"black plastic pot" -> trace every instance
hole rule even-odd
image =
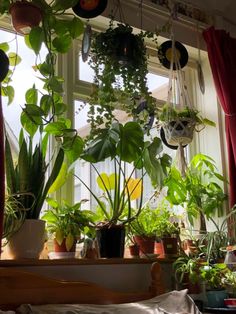
[[[105,226],[101,227],[96,230],[97,241],[100,255],[101,258],[123,258],[124,254],[125,236],[125,230],[124,226],[120,225],[113,225],[111,226]]]
[[[125,33],[123,34],[117,34],[116,37],[116,41],[120,44],[117,46],[116,53],[116,57],[120,65],[126,65],[133,62],[134,55],[136,46],[136,40],[135,35],[134,35],[130,33]]]

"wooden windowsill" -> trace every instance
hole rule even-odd
[[[146,264],[150,263],[150,264],[156,261],[160,262],[161,263],[173,263],[173,261],[177,258],[161,257],[159,258],[113,258],[107,259],[103,258],[99,259],[81,259],[77,258],[69,259],[56,259],[52,260],[46,259],[28,259],[16,260],[4,259],[0,260],[0,267],[12,266],[16,267],[17,266],[42,266],[65,265],[92,265],[115,264]]]

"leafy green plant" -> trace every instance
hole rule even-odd
[[[7,195],[5,198],[4,216],[3,223],[3,233],[2,238],[8,240],[13,234],[19,230],[26,217],[26,212],[25,208],[23,208],[21,203],[16,199],[18,198],[12,195]]]
[[[154,237],[157,235],[158,225],[159,214],[156,210],[152,209],[147,205],[148,206],[146,206],[142,208],[140,213],[130,224],[131,233],[134,235],[138,235],[146,237]]]
[[[207,291],[208,290],[217,290],[221,289],[225,287],[225,277],[229,270],[225,264],[221,263],[218,264],[208,265],[208,264],[201,267],[200,268],[200,275],[201,279],[205,282]]]
[[[191,257],[185,254],[184,256],[179,256],[173,264],[173,268],[175,273],[175,278],[178,283],[183,283],[187,276],[190,281],[190,282],[195,283],[199,280],[199,258],[195,257]]]
[[[236,212],[236,207],[234,206],[231,210],[225,217],[222,221],[221,223],[217,223],[214,218],[210,217],[209,218],[209,219],[212,223],[215,229],[215,230],[208,231],[201,239],[202,243],[205,243],[206,249],[206,254],[207,260],[208,262],[213,261],[217,262],[220,259],[224,259],[225,257],[225,250],[229,243],[230,238],[228,232],[229,227],[230,229],[230,222],[229,224],[230,219]]]
[[[70,205],[65,201],[61,204],[54,200],[48,197],[47,201],[51,208],[47,210],[45,214],[41,218],[46,221],[47,225],[47,229],[49,233],[54,236],[60,246],[65,238],[65,244],[68,252],[74,244],[74,241],[79,239],[82,233],[85,234],[89,229],[90,224],[93,223],[93,213],[88,210],[81,210],[81,205],[83,201],[77,203],[73,205]]]
[[[206,224],[205,217],[208,221],[212,215],[216,213],[222,217],[224,204],[227,199],[227,196],[218,182],[224,182],[225,180],[221,174],[217,172],[217,169],[214,160],[209,156],[202,154],[197,154],[191,160],[187,168],[185,177],[183,177],[178,169],[173,166],[170,171],[165,181],[165,186],[167,186],[167,200],[172,204],[177,205],[181,205],[186,208],[186,210],[189,222],[193,225],[196,218],[200,218],[200,231],[205,232],[206,230]]]
[[[25,211],[25,219],[38,219],[43,205],[50,188],[58,176],[64,160],[64,153],[62,149],[59,150],[57,154],[48,178],[46,180],[46,174],[49,164],[46,163],[45,158],[45,153],[42,142],[40,143],[33,148],[32,141],[30,138],[28,142],[22,137],[19,144],[19,153],[17,162],[15,163],[9,142],[6,135],[5,144],[5,154],[6,174],[7,190],[9,195],[13,195],[16,201],[20,203],[20,207]]]
[[[155,101],[151,96],[147,86],[147,50],[144,41],[145,37],[152,37],[156,41],[156,37],[153,33],[147,32],[142,32],[138,34],[133,34],[133,28],[127,24],[118,24],[116,27],[111,19],[109,28],[105,31],[94,35],[91,46],[91,54],[90,65],[95,72],[94,81],[95,85],[94,90],[89,100],[90,106],[89,118],[92,128],[92,133],[96,133],[96,127],[106,122],[108,126],[114,118],[114,112],[118,103],[119,108],[125,111],[130,115],[135,115],[138,120],[138,115],[136,115],[135,110],[137,107],[137,99],[145,99],[147,103],[147,108],[148,112],[155,112]]]
[[[169,104],[165,104],[160,111],[159,116],[159,120],[163,122],[167,122],[176,120],[177,119],[182,119],[187,118],[194,120],[196,124],[196,126],[199,125],[206,126],[204,125],[215,126],[214,122],[208,119],[201,116],[199,111],[193,108],[186,107],[182,109],[178,109],[173,106]]]
[[[224,286],[225,286],[230,298],[235,298],[236,296],[236,272],[234,271],[228,271],[223,279]]]
[[[8,43],[7,42],[3,42],[1,43],[0,44],[0,49],[5,52],[9,60],[9,69],[7,75],[1,83],[1,86],[2,96],[8,97],[8,104],[9,106],[12,102],[14,98],[15,93],[14,88],[11,83],[12,83],[12,76],[15,68],[21,61],[21,57],[17,54],[14,52],[10,51],[10,48]]]
[[[132,216],[131,201],[139,196],[142,191],[142,178],[144,174],[144,170],[142,170],[140,179],[134,180],[132,177],[136,169],[145,169],[149,175],[152,171],[152,180],[156,185],[161,186],[170,162],[170,157],[166,155],[161,156],[161,141],[155,138],[152,143],[148,142],[144,142],[144,134],[140,125],[136,122],[127,122],[125,125],[115,122],[111,126],[100,130],[98,134],[89,142],[85,148],[81,158],[91,163],[91,164],[98,176],[98,183],[100,188],[104,191],[104,195],[106,200],[105,204],[96,196],[94,192],[87,187],[92,195],[98,203],[100,209],[103,213],[104,220],[111,224],[121,223],[125,223],[133,219]],[[96,163],[104,160],[109,157],[114,163],[114,173],[109,175],[99,173],[96,168]],[[132,171],[126,177],[126,165],[127,163],[132,165]],[[142,192],[139,204],[139,209],[135,215],[139,214],[142,205]],[[125,208],[128,209],[127,215],[124,215]],[[85,183],[78,177],[83,184]]]
[[[42,133],[42,129],[49,134],[54,135],[58,138],[62,139],[61,143],[69,161],[72,162],[77,159],[83,148],[83,140],[78,136],[77,131],[73,128],[70,120],[63,117],[67,109],[67,105],[63,99],[63,85],[64,79],[56,74],[56,70],[57,54],[68,52],[72,44],[73,40],[77,39],[83,32],[83,22],[78,18],[67,11],[76,4],[77,0],[60,1],[54,0],[49,3],[44,0],[33,0],[29,2],[40,8],[42,13],[42,21],[40,25],[32,28],[29,34],[25,35],[25,41],[27,46],[34,51],[37,57],[34,67],[37,75],[44,82],[43,90],[38,90],[35,84],[27,90],[25,94],[25,106],[22,105],[21,123],[23,127],[32,138],[38,130]],[[11,5],[16,1],[9,0],[1,1],[0,9],[0,13],[9,13]],[[7,80],[4,91],[11,101],[14,96],[12,88]],[[40,52],[43,45],[45,46],[48,52],[46,56],[45,60],[40,56]]]

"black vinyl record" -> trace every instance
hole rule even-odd
[[[73,7],[72,8],[73,12],[80,17],[90,19],[88,18],[93,18],[99,16],[105,9],[107,5],[107,0],[79,0],[77,4]]]
[[[9,70],[9,61],[8,57],[3,50],[0,49],[0,82],[2,82],[5,78],[6,77]]]
[[[173,51],[172,50],[172,40],[168,40],[161,44],[158,50],[158,57],[162,65],[168,69],[172,68],[171,67],[171,60]],[[180,69],[181,68],[182,68],[187,64],[188,60],[188,54],[187,50],[180,42],[176,41],[175,42],[175,61],[174,59],[173,66],[173,70],[176,70],[178,67],[175,62],[176,61],[178,61]]]

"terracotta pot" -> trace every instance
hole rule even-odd
[[[154,254],[154,251],[155,237],[150,237],[135,235],[134,238],[135,243],[137,243],[139,247],[141,256],[142,255],[149,254]]]
[[[133,257],[139,257],[139,254],[140,250],[138,245],[136,244],[131,245],[129,246],[130,256]]]
[[[75,252],[76,248],[76,243],[77,241],[75,240],[73,245],[72,246],[69,251],[67,250],[66,245],[66,239],[64,239],[62,243],[61,244],[61,245],[58,243],[56,239],[54,239],[54,251],[57,252],[61,252],[59,253],[66,252]]]
[[[39,258],[40,254],[43,249],[46,237],[45,228],[45,221],[41,220],[31,219],[26,219],[21,228],[9,239],[8,246],[8,252],[10,256],[14,259],[29,258]]]
[[[11,5],[9,11],[11,15],[12,19],[12,23],[14,28],[18,33],[23,34],[29,34],[30,30],[34,27],[38,26],[40,23],[42,19],[42,13],[40,8],[33,4],[29,2],[25,1],[17,1]]]
[[[155,254],[158,254],[159,256],[164,255],[164,250],[162,240],[161,242],[157,242],[156,240],[155,244],[155,248],[154,250]]]
[[[125,229],[123,225],[106,225],[100,227],[96,230],[97,244],[98,244],[99,254],[101,258],[123,258],[124,254],[125,236]]]
[[[177,238],[168,237],[164,237],[163,239],[162,237],[162,241],[164,250],[164,254],[167,255],[177,255],[178,251],[178,243]]]

